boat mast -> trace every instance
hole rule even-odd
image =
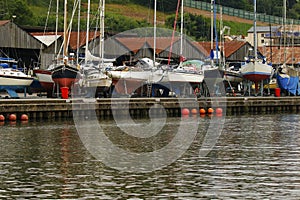
[[[104,25],[105,9],[105,0],[100,0],[101,11],[100,12],[100,36],[99,40],[100,38],[99,49],[99,55],[101,59],[101,63],[102,65],[100,66],[103,66],[104,62],[104,33],[105,35],[104,31],[104,27],[105,23]]]
[[[256,24],[256,0],[254,0],[254,19],[253,21],[254,25],[253,32],[254,36],[253,34],[254,46],[254,59],[256,62],[257,58],[257,39]]]
[[[176,13],[173,26],[174,26],[173,28],[171,42],[169,54],[168,59],[168,65],[170,65],[170,62],[172,54],[173,45],[176,28],[178,15],[178,14],[180,2],[180,0],[178,0],[176,11]],[[182,54],[183,53],[180,53],[180,57]]]
[[[55,49],[54,53],[56,60],[57,58],[57,44],[58,34],[57,36],[58,32],[58,19],[59,5],[59,0],[57,0],[56,5],[56,21],[55,36]]]
[[[64,3],[64,43],[63,56],[64,62],[68,61],[66,60],[68,55],[67,48],[68,35],[67,24],[67,0],[65,0]]]
[[[223,15],[222,11],[223,13],[222,8],[222,7],[220,4],[220,44],[221,42],[220,46],[221,44],[220,53],[221,51],[220,55],[221,53],[220,60],[221,60],[220,64],[225,70],[225,45],[224,32],[225,30],[223,26],[223,20],[222,13]]]
[[[184,0],[182,0],[181,3],[181,25],[180,40],[180,56],[183,56],[183,33],[184,23],[183,19],[184,21],[184,15],[183,17],[184,11],[184,10],[183,6]]]
[[[78,0],[79,3],[78,8],[78,25],[77,40],[77,52],[76,61],[78,62],[76,62],[78,65],[79,61],[79,54],[80,38],[80,20],[81,4],[81,0]]]
[[[156,16],[157,14],[156,15],[157,4],[157,0],[154,0],[154,30],[153,41],[154,39],[153,44],[153,67],[155,67],[156,55],[156,22],[157,24],[156,20]]]
[[[283,46],[284,44],[284,66],[286,63],[286,53],[287,55],[286,48],[286,0],[283,0],[283,34],[284,36],[283,41],[284,39],[283,44],[284,42]]]
[[[211,50],[210,54],[211,62],[211,66],[213,66],[214,62],[213,60],[214,58],[213,41],[213,28],[214,30],[213,21],[213,6],[214,0],[211,0]]]
[[[216,13],[216,9],[215,0],[213,6],[214,11],[213,9],[214,16],[213,14],[214,18],[213,16],[214,26],[215,37],[216,47],[215,49],[216,53],[216,61],[217,65],[219,64],[219,60],[218,49],[219,48],[218,45],[218,36],[217,32],[218,34],[217,27]]]
[[[89,44],[89,28],[90,12],[90,0],[88,0],[87,16],[86,33],[86,38],[85,53],[85,63],[87,63],[88,48]]]

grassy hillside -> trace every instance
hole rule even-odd
[[[124,16],[129,17],[136,20],[145,20],[151,24],[153,23],[153,10],[150,10],[147,8],[139,5],[131,4],[122,5],[118,4],[107,4],[106,7],[106,12],[111,14],[116,13],[120,14]],[[231,34],[236,35],[243,34],[241,35],[246,35],[248,30],[253,24],[253,22],[248,20],[242,20],[238,18],[232,18],[227,16],[223,16],[223,24],[230,27],[231,29]],[[209,21],[210,21],[210,12],[198,10],[198,12],[194,10],[187,8],[186,7],[185,11],[196,15],[201,15]],[[175,14],[165,13],[161,12],[157,12],[157,18],[158,24],[163,25],[168,17],[170,17]]]
[[[108,31],[115,31],[119,32],[134,28],[146,26],[151,26],[153,23],[153,10],[147,7],[136,4],[128,3],[121,4],[113,3],[106,3],[106,9],[105,7],[106,17],[106,26]],[[234,35],[246,35],[247,31],[252,25],[252,21],[242,21],[241,19],[227,18],[224,15],[223,20],[224,25],[231,27],[230,33]],[[46,15],[48,11],[48,6],[30,6],[30,10],[34,13],[35,16],[38,16],[35,21],[35,25],[40,26],[45,26],[46,20]],[[175,17],[175,13],[171,13],[157,12],[157,20],[158,26],[164,26],[166,25],[170,28],[172,24],[165,24],[168,18]],[[205,19],[205,23],[210,24],[210,14],[209,12],[187,8],[185,8],[185,12],[188,12],[197,15],[201,16]],[[47,23],[48,27],[55,27],[55,4],[53,4],[50,10],[50,15]],[[82,11],[81,15],[82,21],[81,26],[84,31],[85,27],[86,3],[82,3]],[[91,7],[91,20],[95,17],[97,13],[98,3],[94,3]],[[59,22],[61,28],[63,23],[63,15],[61,10]],[[76,28],[77,22],[77,12],[74,21],[74,28]],[[201,24],[197,24],[199,25],[199,31],[204,31],[201,28]],[[185,25],[188,26],[189,22]]]

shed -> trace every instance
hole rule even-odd
[[[44,45],[37,39],[32,36],[19,26],[9,20],[4,20],[0,21],[0,54],[2,54],[2,56],[7,56],[13,58],[17,60],[21,60],[25,66],[29,66],[32,62],[33,60],[37,61],[39,56],[40,49],[44,49]]]

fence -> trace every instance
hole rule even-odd
[[[227,7],[222,6],[222,14],[233,16],[250,20],[253,20],[254,16],[254,13],[252,12],[247,11],[233,8]],[[211,11],[211,3],[204,2],[200,1],[190,0],[185,0],[184,2],[184,6],[203,10],[210,11]],[[257,13],[257,21],[259,21],[272,24],[282,24],[283,22],[283,18],[281,17],[274,16],[270,15],[266,15],[262,13]],[[300,24],[300,20],[291,19],[287,19],[286,22],[288,24]],[[220,5],[216,4],[216,12],[220,14]]]

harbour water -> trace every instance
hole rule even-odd
[[[226,116],[222,132],[213,148],[205,157],[199,156],[199,150],[212,118],[208,117],[199,118],[199,125],[197,134],[187,151],[174,162],[162,168],[145,173],[120,171],[104,164],[97,159],[87,150],[80,137],[72,120],[30,122],[12,124],[7,122],[0,127],[0,199],[22,199],[26,198],[37,199],[300,199],[300,193],[300,114],[282,114]],[[125,136],[117,127],[113,120],[102,121],[101,124],[107,135],[113,142],[130,151],[140,152],[153,150],[154,146],[160,148],[176,134],[183,118],[168,118],[164,127],[156,137],[140,141]],[[146,127],[150,119],[138,119],[133,121]]]

